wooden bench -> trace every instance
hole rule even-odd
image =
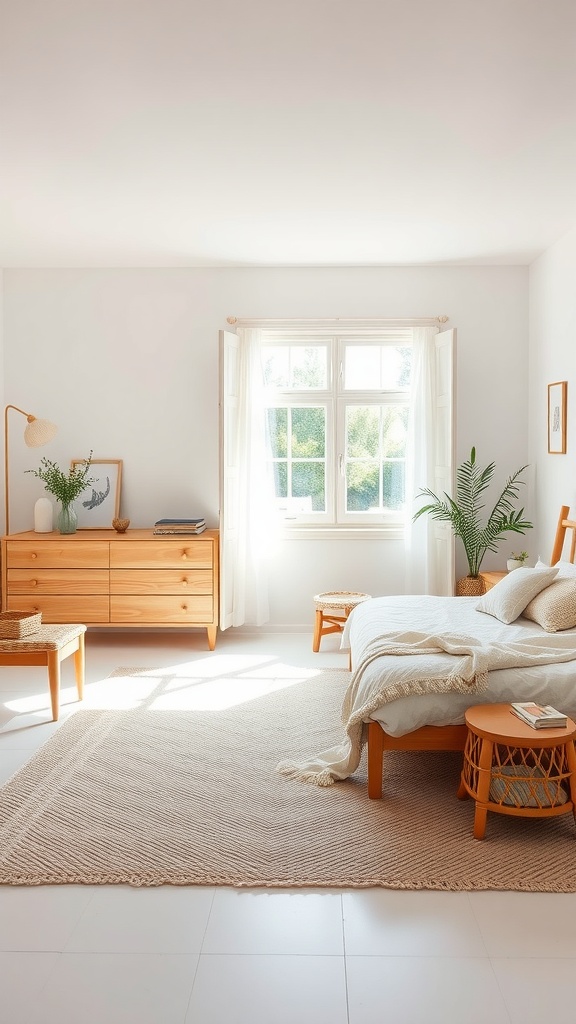
[[[75,676],[79,701],[83,699],[85,675],[85,658],[84,635],[87,627],[82,624],[61,624],[59,625],[41,625],[37,631],[19,639],[0,639],[0,666],[47,666],[52,714],[53,720],[58,721],[59,714],[60,683],[61,679],[60,666],[61,662],[70,656],[74,655]]]

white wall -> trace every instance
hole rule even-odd
[[[5,400],[59,424],[59,435],[45,449],[26,450],[16,413],[11,421],[11,530],[31,529],[34,500],[43,492],[41,483],[23,471],[38,464],[43,453],[61,464],[86,456],[92,447],[96,458],[124,459],[121,512],[136,526],[148,526],[162,515],[205,515],[211,526],[218,524],[218,332],[229,317],[409,317],[447,315],[458,332],[457,459],[461,461],[475,443],[481,461],[496,460],[500,479],[527,461],[527,269],[520,267],[292,269],[5,270]],[[272,568],[272,625],[312,627],[312,594],[327,589],[362,590],[375,595],[403,591],[402,545],[398,542],[287,541],[280,545]],[[500,566],[509,548],[505,541],[501,554],[487,557],[485,568]],[[460,555],[459,572],[466,571]]]
[[[530,458],[535,467],[535,509],[538,549],[544,559],[549,560],[560,507],[565,504],[571,506],[571,517],[576,518],[576,237],[576,227],[547,250],[529,269],[529,312],[530,334],[529,357],[530,376],[529,395],[530,420],[529,439]],[[547,454],[547,384],[561,380],[568,381],[567,426],[567,454]]]

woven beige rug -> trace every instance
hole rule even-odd
[[[396,889],[576,891],[576,829],[571,815],[545,820],[521,819],[489,814],[485,841],[472,838],[473,804],[456,800],[460,763],[459,754],[399,753],[385,755],[384,801],[368,800],[364,764],[354,779],[322,789],[280,776],[274,769],[281,758],[307,756],[328,747],[342,736],[338,713],[349,673],[326,670],[315,677],[222,710],[78,710],[0,791],[0,884],[112,883],[193,885],[354,887],[383,886]],[[183,683],[175,678],[173,691]]]

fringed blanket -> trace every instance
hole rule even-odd
[[[364,650],[362,659],[352,676],[342,707],[342,721],[346,731],[346,738],[341,745],[326,750],[305,762],[283,761],[276,767],[279,772],[296,779],[320,786],[328,786],[349,776],[358,768],[364,741],[363,724],[378,707],[402,697],[421,694],[458,692],[473,695],[482,693],[488,687],[488,673],[497,669],[520,668],[576,660],[575,635],[531,635],[513,641],[487,644],[477,639],[456,634],[431,635],[414,631],[397,631],[377,638]],[[366,669],[376,658],[401,656],[400,661],[391,660],[389,670],[376,681],[372,678],[368,683],[364,683]]]

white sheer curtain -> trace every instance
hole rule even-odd
[[[415,496],[422,487],[435,488],[436,388],[435,375],[436,371],[435,338],[439,328],[433,327],[413,328],[412,384],[410,402],[407,455],[405,547],[406,563],[406,594],[441,594],[441,584],[437,577],[437,561],[435,555],[435,534],[433,522],[429,516],[422,516],[416,523],[412,523],[412,515],[424,502],[415,500]]]
[[[226,465],[233,467],[233,473],[223,474],[221,527],[224,539],[221,573],[226,591],[228,608],[222,626],[239,626],[245,624],[261,625],[269,620],[268,569],[269,545],[274,535],[276,515],[273,486],[267,467],[264,390],[261,355],[261,331],[257,329],[239,328],[237,332],[238,343],[235,356],[224,369],[230,394],[234,394],[235,415],[224,420],[228,425],[224,432],[222,457]]]

